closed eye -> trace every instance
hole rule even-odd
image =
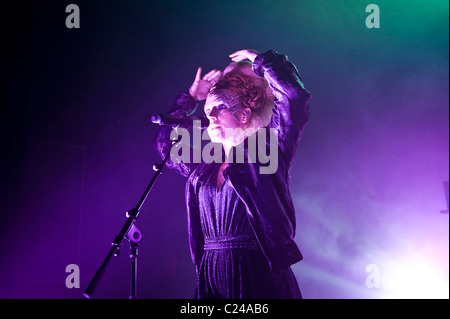
[[[220,104],[216,106],[214,106],[210,109],[205,109],[205,114],[208,115],[212,112],[211,111],[214,107],[218,109],[217,110],[221,111],[224,110],[228,109],[228,106],[225,104]]]

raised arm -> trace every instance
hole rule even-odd
[[[202,77],[201,74],[202,69],[198,68],[195,78],[188,92],[183,92],[178,94],[174,103],[169,111],[168,115],[188,116],[192,115],[196,110],[198,105],[198,101],[204,100],[210,87],[217,81],[221,74],[221,70],[212,70]],[[171,127],[161,126],[158,130],[153,142],[156,149],[162,159],[169,153],[172,147],[170,136],[173,129]],[[175,163],[169,159],[166,165],[178,173],[186,177],[192,172],[196,164],[192,162],[192,156],[188,163],[181,162]]]
[[[297,145],[303,132],[305,126],[309,119],[309,101],[311,96],[310,92],[306,90],[299,75],[297,68],[288,60],[287,56],[272,50],[265,53],[260,53],[254,50],[239,50],[229,56],[234,62],[238,62],[244,59],[249,59],[253,64],[253,71],[258,75],[265,78],[268,82],[275,97],[273,115],[269,127],[278,130],[278,146],[289,168],[291,166]]]

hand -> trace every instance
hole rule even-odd
[[[202,67],[199,67],[197,71],[195,79],[189,90],[189,94],[195,99],[199,101],[206,99],[209,90],[214,84],[218,82],[223,71],[213,69],[201,78]]]
[[[245,50],[240,50],[233,53],[229,55],[233,62],[239,62],[246,59],[250,60],[253,63],[255,59],[260,53],[258,51],[250,49],[243,49]]]

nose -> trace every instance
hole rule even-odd
[[[213,107],[210,111],[208,115],[206,116],[209,118],[217,119],[218,111],[217,107]]]

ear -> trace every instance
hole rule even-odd
[[[250,120],[252,111],[251,110],[250,108],[244,108],[241,116],[241,121],[242,123],[246,123]]]

